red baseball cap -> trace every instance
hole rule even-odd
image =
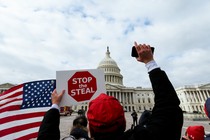
[[[193,140],[204,140],[204,134],[205,136],[204,127],[202,126],[189,126],[187,129],[187,133],[189,137]]]
[[[87,116],[89,123],[90,133],[98,133],[102,134],[118,132],[120,131],[124,132],[124,131],[126,127],[126,122],[123,108],[117,99],[111,96],[106,95],[106,94],[103,93],[89,103],[89,108],[87,112]]]

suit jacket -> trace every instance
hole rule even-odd
[[[59,140],[60,138],[60,129],[59,131],[60,117],[59,110],[54,108],[53,108],[49,110],[48,110],[45,115],[43,119],[42,123],[39,129],[38,138],[37,140]]]

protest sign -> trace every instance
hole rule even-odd
[[[65,90],[65,93],[60,104],[60,106],[67,106],[79,104],[84,102],[88,102],[93,99],[97,97],[100,93],[106,93],[105,85],[104,74],[103,70],[97,69],[89,69],[87,70],[77,70],[61,71],[57,71],[56,74],[56,86],[57,92],[62,92],[60,91]]]

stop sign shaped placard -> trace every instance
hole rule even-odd
[[[68,94],[78,102],[83,101],[90,100],[91,98],[97,90],[97,83],[96,79],[92,74],[87,71],[78,71],[80,72],[76,72],[68,81]]]

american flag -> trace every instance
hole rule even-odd
[[[30,82],[15,86],[1,94],[0,95],[0,139],[3,140],[26,140],[30,139],[35,138],[38,136],[38,131],[42,120],[45,113],[50,107],[52,103],[51,102],[51,94],[53,90],[54,90],[56,85],[55,86],[56,81],[54,80],[44,80],[42,81],[38,81]]]

